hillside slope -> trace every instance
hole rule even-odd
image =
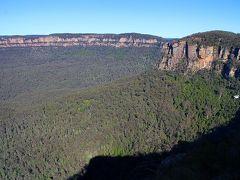
[[[132,156],[119,156],[115,157],[111,156],[99,156],[92,158],[87,166],[80,172],[70,177],[69,180],[110,180],[114,179],[135,180],[143,180],[147,179],[152,180],[180,180],[190,180],[194,179],[198,180],[207,179],[205,180],[220,179],[240,179],[240,174],[239,169],[240,157],[239,153],[240,147],[239,135],[240,123],[240,114],[238,110],[235,116],[228,124],[212,129],[210,133],[204,135],[192,142],[186,142],[182,141],[173,147],[170,152],[158,153],[143,154]]]
[[[108,85],[91,88],[69,96],[46,101],[45,103],[24,110],[20,107],[13,109],[10,104],[1,107],[1,154],[1,177],[10,179],[49,178],[66,178],[77,172],[93,157],[99,155],[108,155],[115,156],[132,155],[139,153],[161,152],[168,150],[180,141],[192,141],[200,135],[206,133],[212,128],[224,124],[233,117],[239,106],[239,101],[233,100],[233,95],[239,92],[240,86],[238,81],[234,80],[229,81],[222,79],[218,76],[204,72],[189,76],[173,73],[167,73],[156,70],[151,70],[138,76],[118,81]]]

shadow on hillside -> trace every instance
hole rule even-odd
[[[240,157],[239,153],[240,135],[240,109],[227,126],[222,126],[212,129],[211,133],[204,135],[195,141],[190,143],[184,142],[179,142],[179,144],[173,147],[171,151],[159,154],[160,153],[155,153],[144,155],[128,156],[120,157],[98,156],[91,159],[89,164],[79,173],[69,177],[69,180],[113,180],[142,179],[147,180],[152,179],[156,176],[156,172],[158,172],[158,178],[163,179],[161,175],[166,177],[164,172],[168,167],[177,166],[181,167],[183,161],[193,154],[192,151],[200,149],[200,153],[205,152],[203,147],[210,144],[213,150],[210,154],[210,156],[215,156],[215,152],[217,149],[225,156],[225,159],[231,157],[234,151],[230,150],[230,156],[226,156],[222,151],[226,152],[226,148],[234,148],[238,156],[234,157],[233,164],[237,162],[237,167],[240,167]],[[221,170],[222,167],[214,167],[219,165],[223,162],[218,161],[218,157],[217,154],[214,160],[208,158],[209,154],[208,154],[201,159],[197,167],[199,168],[198,172],[205,173],[204,175],[205,179],[222,179],[229,179],[229,176],[225,176],[226,173]],[[234,170],[235,166],[227,164],[224,159],[223,168],[229,172],[235,172]],[[194,158],[186,165],[191,167],[191,164],[195,164],[194,160],[199,161],[198,158]],[[234,178],[230,178],[230,179],[236,179],[240,178],[240,173],[237,169]],[[174,172],[175,175],[169,179],[183,179]],[[159,173],[159,169],[163,171],[163,173]],[[222,172],[224,176],[220,176]],[[195,177],[196,173],[192,175]],[[211,165],[205,165],[209,163]],[[228,142],[232,140],[232,142]]]

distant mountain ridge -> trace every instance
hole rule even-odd
[[[162,39],[161,37],[143,34],[134,33],[114,34],[77,34],[65,33],[63,34],[38,35],[16,36],[0,36],[0,48],[13,47],[31,47],[54,46],[100,46],[123,47],[131,47],[129,46],[138,47],[157,47],[161,45]]]

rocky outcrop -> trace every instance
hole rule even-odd
[[[130,34],[121,34],[117,35],[113,34],[55,34],[44,36],[4,36],[0,37],[0,48],[13,47],[31,47],[52,46],[101,46],[124,47],[128,47],[132,46],[137,47],[158,47],[161,42],[161,38],[159,37],[147,35],[137,34],[132,33]]]
[[[175,70],[183,68],[187,71],[195,72],[202,69],[213,70],[223,73],[228,76],[236,76],[236,74],[239,74],[240,52],[240,49],[238,45],[234,46],[224,44],[220,39],[212,43],[208,43],[206,46],[206,39],[195,37],[191,37],[189,38],[184,38],[180,40],[176,41],[166,42],[161,45],[162,53],[162,57],[159,64],[159,69],[166,70]],[[227,72],[225,70],[227,66]]]

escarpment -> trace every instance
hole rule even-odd
[[[209,31],[211,32],[199,33],[185,37],[181,39],[168,41],[160,37],[149,35],[133,33],[119,34],[57,34],[45,35],[23,36],[0,36],[0,48],[17,47],[37,47],[60,46],[66,47],[69,46],[96,46],[119,47],[157,47],[162,54],[162,57],[159,63],[159,69],[164,70],[182,70],[185,72],[189,71],[194,72],[204,69],[217,71],[226,77],[230,76],[240,78],[240,35],[235,33],[220,31]]]
[[[163,43],[161,47],[162,53],[162,57],[159,64],[159,69],[166,70],[174,70],[183,69],[187,71],[195,72],[202,69],[213,70],[223,74],[223,76],[229,76],[233,77],[240,78],[240,42],[238,34],[235,38],[236,39],[232,39],[232,44],[228,37],[218,36],[220,32],[209,32],[200,34],[202,36],[195,35],[178,40]],[[212,38],[215,37],[215,39]]]
[[[55,34],[43,36],[0,36],[0,48],[13,47],[31,47],[54,46],[102,46],[123,47],[128,47],[132,46],[137,47],[158,47],[161,41],[161,38],[156,36],[147,35],[132,33],[126,34]]]

